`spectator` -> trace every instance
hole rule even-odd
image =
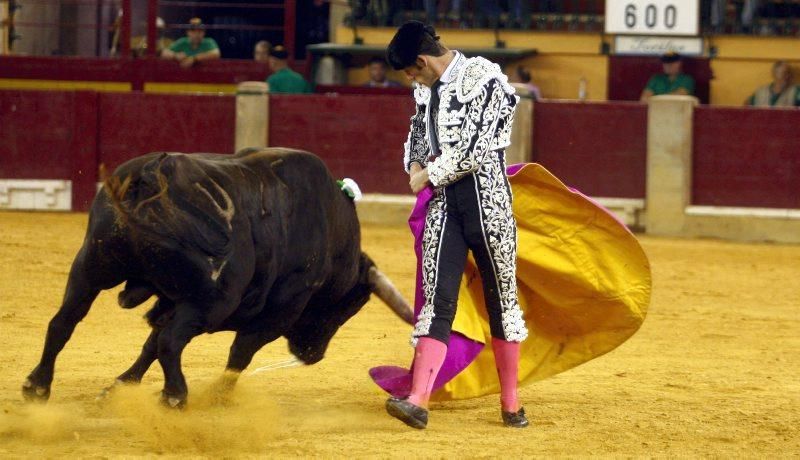
[[[531,81],[531,74],[529,70],[522,66],[518,66],[516,70],[516,74],[515,78],[512,82],[522,84],[528,91],[529,94],[534,101],[542,100],[540,89],[535,85]]]
[[[424,0],[424,6],[426,14],[426,19],[429,24],[433,24],[438,22],[438,12],[437,10],[439,7],[438,3],[443,3],[442,7],[446,7],[448,2],[439,2],[436,0]],[[457,21],[461,24],[462,18],[462,0],[450,0],[450,13],[446,16],[450,19]]]
[[[759,87],[754,93],[746,102],[747,105],[762,107],[800,107],[800,87],[791,83],[792,79],[791,70],[788,64],[784,61],[778,61],[773,64],[772,69],[773,83]]]
[[[370,79],[362,86],[369,87],[383,88],[394,87],[400,87],[404,85],[394,80],[387,79],[387,64],[384,58],[378,57],[376,56],[369,60],[368,67],[369,75]]]
[[[268,63],[269,58],[272,46],[270,42],[265,40],[261,40],[255,44],[253,53],[255,61],[261,63]]]
[[[156,50],[155,55],[160,57],[165,49],[167,49],[173,42],[171,39],[164,37],[165,23],[161,17],[156,17],[156,24],[157,35],[156,40]],[[146,55],[147,47],[147,35],[131,37],[131,51],[134,57],[141,57]]]
[[[694,95],[695,85],[694,79],[690,76],[681,72],[682,66],[682,57],[676,52],[671,51],[661,56],[660,60],[663,64],[663,73],[654,75],[649,80],[640,97],[640,101],[647,102],[649,98],[655,95],[665,95],[669,94],[680,95]]]
[[[162,58],[169,59],[174,59],[180,62],[181,67],[188,68],[194,65],[196,62],[219,59],[221,55],[219,48],[214,39],[205,37],[205,27],[200,18],[195,17],[190,20],[189,28],[186,37],[182,37],[162,52]]]
[[[288,56],[288,52],[281,44],[273,48],[269,57],[269,64],[273,72],[266,80],[270,93],[283,93],[287,94],[296,93],[311,93],[311,88],[308,82],[298,73],[289,68],[287,61]]]
[[[530,3],[532,2],[520,0],[509,0],[508,5],[509,9],[508,14],[509,28],[530,29],[532,17],[531,19]]]

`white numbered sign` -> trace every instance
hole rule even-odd
[[[605,33],[612,34],[661,35],[698,35],[699,24],[698,20],[699,0],[606,0],[605,23]]]

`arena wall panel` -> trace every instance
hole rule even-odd
[[[234,149],[235,121],[235,97],[211,95],[169,95],[134,92],[130,93],[106,93],[100,95],[99,110],[99,140],[100,162],[110,171],[129,159],[151,152],[160,151],[223,153],[232,153]]]
[[[69,150],[75,136],[76,93],[70,92],[4,91],[0,91],[0,168],[0,179],[67,179],[71,177],[71,154]]]
[[[800,202],[800,111],[775,109],[697,107],[694,112],[692,190],[692,205],[781,208],[799,209]]]
[[[647,134],[647,105],[635,103],[574,103],[541,101],[534,104],[533,141],[533,161],[540,163],[567,184],[589,195],[599,197],[632,198],[640,199],[645,197]]]
[[[403,144],[407,138],[410,118],[414,111],[413,99],[409,96],[381,95],[345,95],[270,95],[269,145],[304,149],[319,155],[327,164],[335,176],[354,178],[364,193],[408,194],[409,189],[407,176],[403,172]]]

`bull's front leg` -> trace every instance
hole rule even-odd
[[[176,309],[174,318],[167,324],[158,336],[157,343],[157,358],[164,372],[165,382],[162,392],[162,402],[172,408],[181,408],[185,406],[188,394],[188,390],[181,366],[181,354],[187,344],[196,336],[203,332],[204,321],[200,308],[193,304],[180,304]]]
[[[83,258],[80,253],[79,256],[73,264],[69,278],[63,302],[59,310],[49,323],[42,355],[39,363],[27,378],[23,385],[22,391],[26,400],[46,401],[50,395],[50,390],[53,378],[55,361],[58,355],[70,338],[76,326],[86,315],[100,290],[93,286],[84,270]]]

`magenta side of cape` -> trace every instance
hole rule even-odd
[[[470,365],[483,349],[484,344],[468,338],[454,330],[450,337],[445,360],[433,386],[433,391],[439,389]],[[429,186],[418,194],[416,202],[408,221],[415,242],[414,247],[417,260],[416,281],[414,309],[415,322],[425,301],[422,286],[422,242],[428,205],[433,196],[433,188]],[[410,393],[413,367],[412,361],[412,368],[408,369],[396,366],[380,366],[370,369],[369,373],[373,380],[383,389],[395,397],[405,397]],[[507,175],[512,176],[526,165],[517,164],[507,167]]]

